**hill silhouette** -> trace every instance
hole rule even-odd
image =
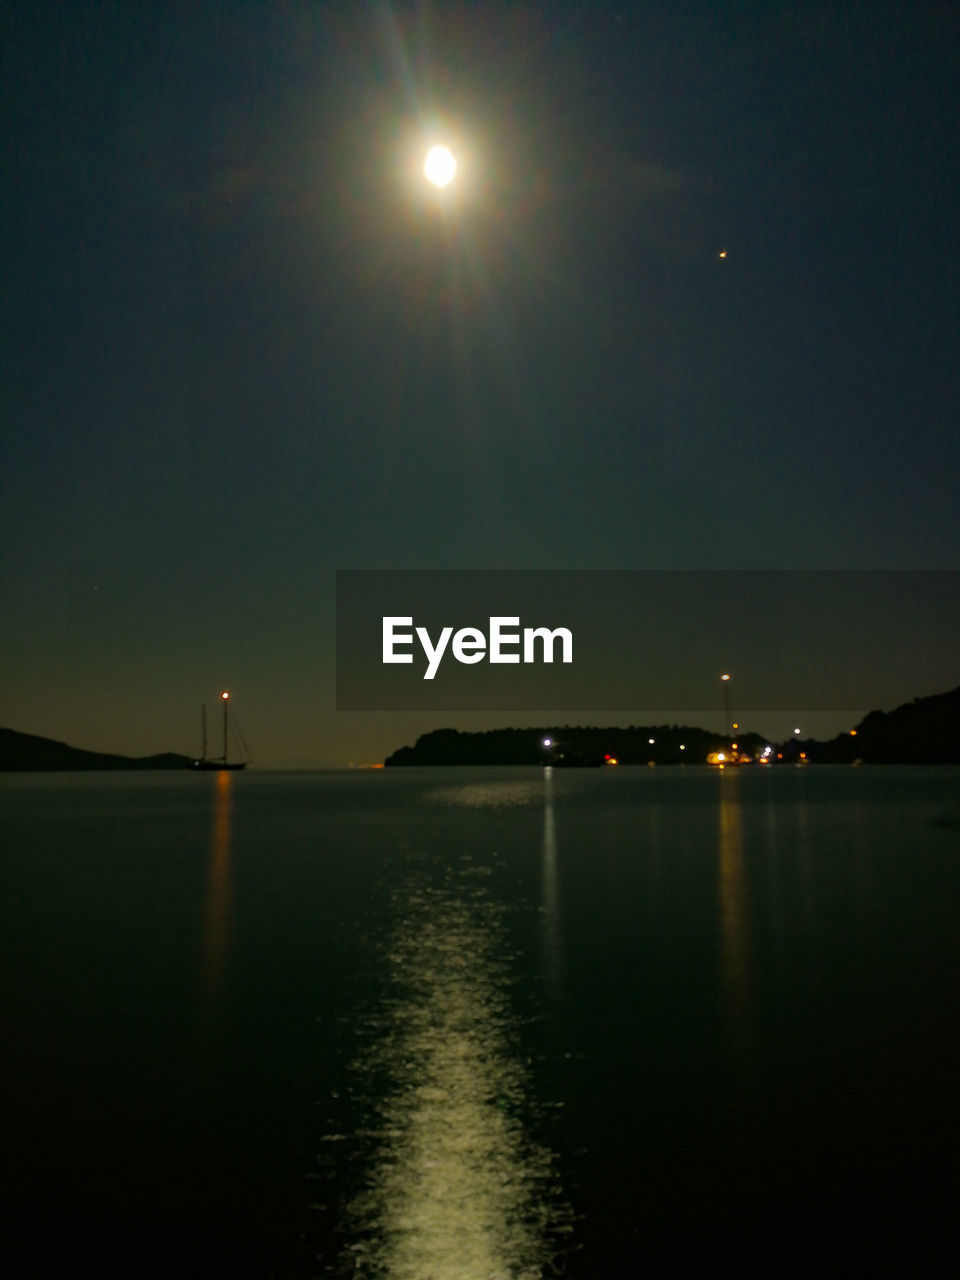
[[[542,765],[549,754],[542,744],[545,738],[560,742],[584,764],[612,755],[621,764],[703,764],[708,753],[730,745],[724,735],[691,726],[551,726],[536,728],[508,728],[466,733],[450,728],[435,730],[419,737],[414,745],[401,747],[385,759],[385,766],[466,765]],[[811,763],[932,764],[960,764],[960,687],[941,694],[915,699],[888,712],[871,710],[852,732],[841,733],[828,741],[791,739],[775,747],[783,763],[795,763],[802,756]],[[738,732],[739,749],[753,756],[771,741],[755,733]]]
[[[191,758],[172,753],[165,753],[139,758],[89,751],[72,747],[61,742],[0,727],[0,771],[118,770],[183,769],[192,763]]]
[[[915,699],[888,712],[873,709],[856,725],[854,733],[844,733],[824,742],[813,740],[788,742],[782,748],[785,759],[795,759],[799,751],[805,751],[810,761],[825,763],[847,763],[860,758],[864,763],[889,764],[960,764],[960,686],[950,691]]]
[[[729,747],[729,741],[721,734],[689,726],[667,725],[633,726],[551,726],[536,728],[508,728],[470,733],[448,728],[436,730],[421,736],[413,747],[401,747],[385,760],[385,766],[426,765],[538,765],[546,762],[549,751],[542,746],[545,739],[561,744],[568,754],[580,757],[584,763],[601,761],[609,754],[621,764],[658,764],[703,763],[708,752]],[[751,753],[761,749],[769,741],[756,733],[737,737],[742,749]]]

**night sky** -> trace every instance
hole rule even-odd
[[[334,573],[336,569],[948,569],[960,567],[960,166],[960,10],[954,4],[243,4],[7,4],[3,16],[2,559],[0,566],[0,724],[94,749],[136,753],[199,750],[199,706],[229,687],[257,764],[279,766],[374,760],[436,724],[429,716],[334,711]],[[438,193],[421,176],[426,146],[439,139],[458,156],[458,180]],[[457,717],[461,728],[504,723],[504,715]],[[919,673],[902,698],[936,691]]]

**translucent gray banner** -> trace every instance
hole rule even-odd
[[[737,707],[759,711],[789,707],[825,710],[867,707],[960,685],[960,572],[929,571],[341,571],[337,575],[337,708],[346,711],[493,711],[607,709],[620,714],[648,709],[697,708],[714,704],[722,675],[730,675]]]

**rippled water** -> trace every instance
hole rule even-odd
[[[52,1274],[93,1265],[104,1275],[170,1274],[187,1264],[208,1275],[476,1280],[682,1275],[734,1264],[744,1275],[955,1275],[960,1105],[957,1101],[960,859],[960,770],[811,769],[718,774],[700,770],[403,770],[381,774],[8,776],[0,779],[5,1197],[16,1274]]]
[[[366,1187],[348,1207],[348,1229],[359,1238],[348,1247],[367,1274],[419,1280],[456,1276],[476,1280],[499,1276],[533,1280],[563,1247],[554,1237],[568,1225],[559,1197],[552,1154],[530,1137],[527,1119],[537,1104],[514,1031],[515,1012],[510,999],[511,959],[501,908],[484,883],[490,868],[468,863],[447,871],[441,882],[403,890],[395,903],[400,925],[383,947],[386,990],[377,1010],[361,1023],[362,1054],[353,1065],[358,1088],[364,1090],[376,1124],[357,1135],[358,1157],[370,1170]]]

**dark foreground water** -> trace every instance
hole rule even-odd
[[[612,1280],[630,1274],[697,1276],[732,1268],[741,1276],[960,1276],[960,921],[960,770],[824,769],[725,772],[664,768],[602,771],[424,770],[322,775],[37,775],[1,777],[3,1238],[17,1276],[198,1274],[228,1277],[390,1277],[394,1280]]]

